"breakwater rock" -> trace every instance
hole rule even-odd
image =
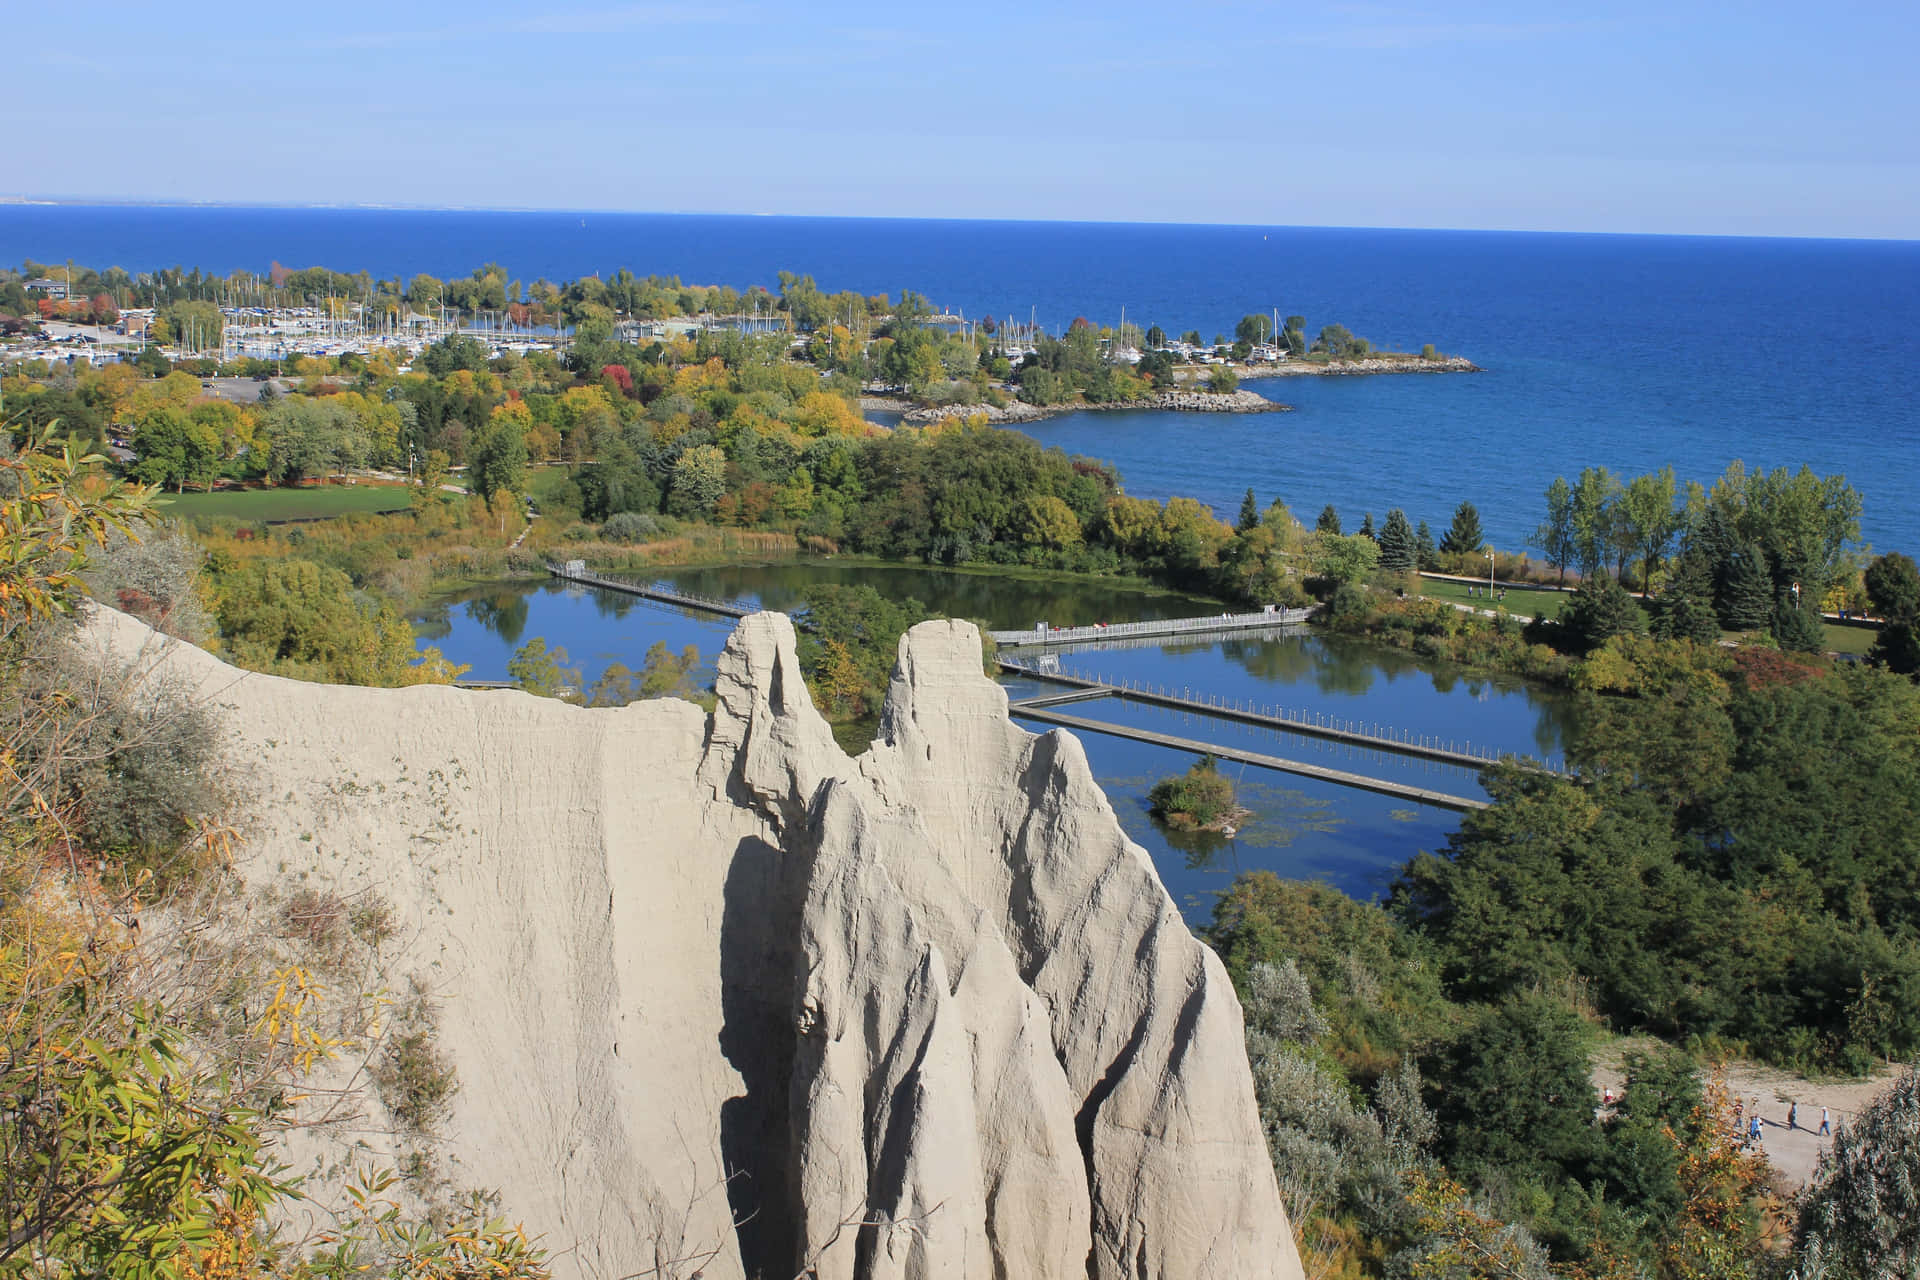
[[[1459,356],[1443,356],[1434,358],[1384,358],[1374,357],[1356,360],[1304,361],[1290,361],[1272,365],[1247,366],[1238,371],[1241,377],[1262,378],[1281,376],[1322,376],[1444,373],[1471,373],[1484,371],[1469,359]]]
[[[877,741],[857,758],[842,753],[802,684],[790,620],[764,613],[743,620],[719,661],[714,712],[669,699],[591,710],[519,693],[319,686],[244,672],[100,609],[89,633],[175,697],[199,697],[216,708],[253,801],[235,873],[253,892],[315,894],[388,912],[378,973],[357,980],[402,995],[415,985],[439,1007],[432,1041],[459,1081],[433,1134],[407,1133],[384,1095],[363,1089],[366,1063],[338,1062],[311,1089],[278,1153],[320,1201],[341,1200],[350,1164],[404,1162],[423,1143],[447,1182],[496,1190],[504,1211],[542,1237],[561,1275],[886,1278],[1300,1277],[1301,1268],[1262,1137],[1236,999],[1220,961],[1190,934],[1144,851],[1127,839],[1073,736],[1032,734],[1008,721],[1004,692],[982,674],[978,633],[965,622],[925,622],[903,638]]]
[[[979,415],[995,425],[1034,421],[1065,413],[1084,411],[1122,411],[1169,410],[1185,412],[1246,413],[1286,411],[1291,408],[1248,389],[1217,393],[1195,388],[1171,388],[1134,401],[1077,403],[1053,406],[1038,406],[1015,400],[1002,407],[986,405],[929,407],[912,410],[902,420],[910,425],[921,425],[946,419]]]

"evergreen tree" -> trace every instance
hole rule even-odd
[[[1257,527],[1260,521],[1260,511],[1253,488],[1249,487],[1243,499],[1236,524],[1236,531],[1243,533]]]
[[[1756,544],[1748,544],[1737,551],[1724,563],[1716,584],[1715,609],[1724,628],[1736,631],[1756,631],[1769,626],[1773,609],[1773,585],[1762,550]]]
[[[1362,525],[1357,535],[1377,542],[1377,536],[1371,511],[1365,513]]]
[[[1580,652],[1587,652],[1599,647],[1616,634],[1644,634],[1648,624],[1638,601],[1615,580],[1603,574],[1597,574],[1583,582],[1573,594],[1560,619],[1560,633],[1567,646]]]
[[[1392,573],[1408,573],[1416,569],[1418,552],[1414,533],[1403,510],[1395,508],[1389,511],[1379,537],[1380,552],[1379,567],[1384,571]]]
[[[1707,596],[1683,590],[1670,592],[1655,603],[1656,611],[1651,628],[1653,634],[1664,639],[1686,639],[1698,644],[1711,644],[1717,641],[1721,633],[1720,623]]]
[[[1920,672],[1920,622],[1900,620],[1885,623],[1868,654],[1869,661],[1900,674],[1914,675]]]
[[[1477,509],[1470,501],[1462,501],[1456,509],[1448,533],[1441,539],[1440,550],[1444,553],[1455,555],[1467,555],[1479,552],[1485,541]]]
[[[1317,532],[1339,535],[1342,533],[1341,521],[1335,507],[1329,503],[1324,507],[1317,520],[1316,527]]]
[[[1415,537],[1417,562],[1418,568],[1423,571],[1436,570],[1439,566],[1437,547],[1429,524],[1423,520],[1418,524]]]
[[[1825,647],[1824,627],[1820,617],[1810,609],[1795,603],[1790,593],[1782,592],[1776,603],[1770,626],[1772,637],[1784,652],[1821,653]]]

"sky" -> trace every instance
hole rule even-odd
[[[12,100],[0,195],[37,198],[1509,229],[1920,239],[1920,79],[1910,66],[1920,27],[1916,3],[1485,2],[1252,4],[1220,0],[945,4],[562,0],[511,5],[482,0],[343,0],[323,5],[89,1],[84,13],[54,5],[15,5],[8,22]]]

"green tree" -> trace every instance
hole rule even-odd
[[[160,406],[143,416],[133,436],[133,449],[141,457],[132,472],[141,482],[161,486],[172,484],[182,493],[189,482],[210,487],[219,465],[221,442],[217,433],[208,423],[172,406]]]
[[[1236,391],[1238,387],[1238,376],[1231,367],[1224,365],[1216,365],[1210,371],[1208,377],[1208,390],[1216,394],[1227,394]]]
[[[264,426],[270,440],[266,470],[269,478],[278,483],[292,484],[305,479],[336,473],[363,464],[370,445],[368,434],[352,410],[333,399],[290,397],[275,402],[267,412]]]
[[[726,492],[726,456],[719,447],[707,443],[684,450],[673,463],[668,501],[668,510],[675,515],[698,516],[707,514]]]
[[[1477,554],[1481,549],[1485,541],[1477,508],[1469,501],[1462,501],[1457,507],[1448,531],[1442,538],[1439,551],[1447,555],[1461,556]]]
[[[566,665],[569,659],[564,647],[557,646],[549,647],[543,637],[536,636],[516,651],[508,662],[507,671],[519,688],[537,696],[552,698],[567,697],[582,684],[580,672]]]
[[[1650,593],[1653,572],[1660,559],[1665,556],[1684,524],[1684,513],[1675,507],[1676,487],[1673,469],[1669,466],[1656,473],[1636,477],[1627,484],[1619,499],[1618,508],[1623,543],[1632,545],[1643,561],[1642,596]]]
[[[1245,493],[1239,511],[1235,527],[1236,531],[1243,533],[1256,527],[1260,522],[1260,509],[1253,488],[1249,487]]]
[[[1869,564],[1863,575],[1865,588],[1874,611],[1882,620],[1912,622],[1920,619],[1920,567],[1907,555],[1896,552],[1879,556]]]
[[[443,300],[443,283],[434,276],[423,273],[414,276],[408,283],[406,294],[409,305],[416,312],[430,316],[434,315]]]
[[[1265,344],[1273,334],[1272,320],[1268,314],[1246,314],[1236,325],[1235,336],[1237,341],[1253,345]]]
[[[1825,649],[1825,634],[1822,620],[1812,606],[1796,602],[1790,593],[1783,592],[1775,604],[1770,624],[1770,634],[1782,650],[1788,652],[1819,653]]]
[[[1627,634],[1638,635],[1647,633],[1648,623],[1642,607],[1617,581],[1603,574],[1582,582],[1569,600],[1559,620],[1561,634],[1572,649],[1584,653],[1597,649],[1613,636]]]
[[[1357,535],[1370,541],[1378,540],[1374,522],[1371,511],[1363,513],[1363,521]]]
[[[496,494],[518,493],[523,486],[528,456],[525,438],[518,424],[504,417],[495,417],[484,426],[469,449],[468,483],[471,490],[491,503]]]
[[[1559,573],[1559,582],[1564,585],[1567,566],[1576,558],[1577,546],[1575,535],[1573,490],[1563,477],[1556,477],[1546,492],[1547,515],[1529,540],[1529,544],[1539,549]]]
[[[1151,350],[1159,350],[1165,347],[1167,343],[1167,335],[1165,330],[1160,326],[1156,324],[1148,328],[1145,335],[1146,346]]]
[[[1336,534],[1315,533],[1309,548],[1310,563],[1315,574],[1338,585],[1357,585],[1365,581],[1373,572],[1379,560],[1380,548],[1372,538],[1362,535],[1345,536]]]
[[[1607,566],[1614,544],[1615,508],[1621,488],[1619,483],[1605,467],[1584,468],[1573,488],[1570,523],[1574,559],[1583,578],[1592,577]]]
[[[1424,519],[1418,524],[1415,535],[1417,564],[1421,571],[1433,571],[1439,568],[1438,552],[1435,540],[1429,525]]]
[[[1868,654],[1869,661],[1885,667],[1898,674],[1913,675],[1920,672],[1920,622],[1901,620],[1884,623]]]
[[[1317,532],[1338,535],[1342,533],[1340,518],[1334,504],[1328,503],[1322,510],[1317,519],[1315,528]]]
[[[1825,1276],[1832,1280],[1869,1280],[1920,1273],[1920,1068],[1910,1064],[1892,1087],[1834,1135],[1832,1148],[1822,1154],[1802,1201],[1795,1234],[1801,1276]]]
[[[1748,544],[1735,552],[1726,565],[1716,595],[1716,611],[1723,626],[1734,631],[1758,631],[1769,626],[1773,609],[1773,580],[1767,569],[1764,551],[1756,544]]]
[[[1491,1010],[1443,1051],[1427,1078],[1438,1087],[1441,1144],[1448,1166],[1458,1172],[1522,1178],[1559,1177],[1584,1168],[1597,1152],[1592,1120],[1596,1103],[1586,1054],[1592,1036],[1577,1014],[1560,1001],[1543,994],[1513,999]]]
[[[1379,567],[1386,572],[1399,574],[1413,572],[1418,566],[1418,549],[1414,533],[1403,510],[1396,507],[1388,513],[1379,537]]]

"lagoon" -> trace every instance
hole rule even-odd
[[[1147,682],[1474,743],[1504,752],[1557,759],[1573,729],[1566,699],[1520,681],[1469,673],[1351,640],[1305,633],[1076,652],[1061,659],[1066,668],[1103,679]],[[1252,815],[1235,838],[1168,832],[1148,817],[1146,795],[1155,780],[1188,768],[1193,757],[1179,751],[1090,733],[1079,735],[1091,766],[1129,836],[1146,849],[1176,901],[1195,924],[1209,918],[1215,897],[1243,870],[1267,869],[1285,877],[1323,880],[1364,901],[1382,895],[1414,852],[1441,849],[1459,814],[1303,778],[1226,765]],[[520,580],[466,588],[435,599],[414,618],[418,640],[471,667],[473,678],[504,679],[512,652],[537,635],[564,648],[589,684],[612,661],[637,669],[652,643],[699,649],[701,683],[706,683],[732,622],[620,594],[543,580]],[[1207,612],[1212,602],[1120,584],[959,573],[895,565],[798,562],[790,564],[662,571],[661,577],[684,590],[752,599],[772,607],[792,607],[811,580],[870,585],[896,598],[911,595],[946,612],[1016,626],[1036,607],[1060,623]],[[1485,794],[1473,772],[1135,704],[1098,701],[1074,705],[1074,714],[1210,740],[1473,796]],[[1039,694],[1043,687],[1012,677],[1002,682],[1014,699]]]

